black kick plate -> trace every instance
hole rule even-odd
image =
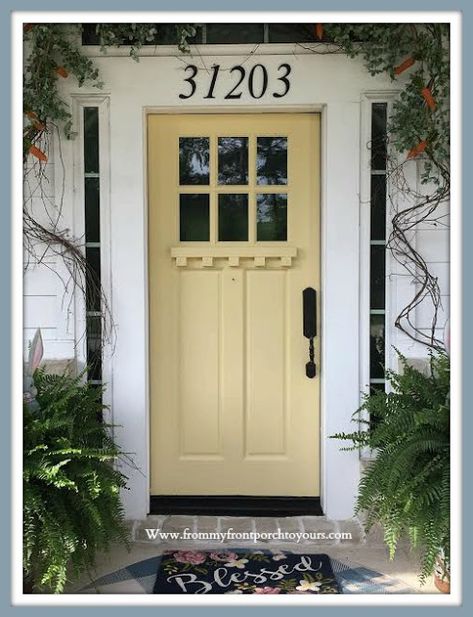
[[[199,514],[227,516],[290,516],[303,515],[322,516],[323,512],[321,508],[319,497],[255,496],[232,495],[228,496],[202,495],[151,495],[150,500],[150,514]]]

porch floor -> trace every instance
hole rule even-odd
[[[168,515],[150,515],[143,521],[130,521],[131,548],[129,552],[124,545],[115,545],[109,553],[99,555],[93,579],[97,581],[103,576],[161,554],[167,549],[198,550],[241,548],[254,549],[287,550],[297,553],[326,553],[333,559],[358,565],[395,579],[410,589],[410,593],[438,593],[431,577],[423,587],[418,582],[419,554],[409,548],[408,540],[400,542],[394,561],[390,560],[381,529],[375,528],[366,536],[358,519],[351,519],[344,521],[329,521],[325,517],[311,516],[302,516],[278,518],[274,517],[232,517]],[[90,577],[84,576],[69,585],[65,593],[103,593],[124,594],[147,593],[137,580],[129,578],[101,588],[100,584],[90,586]],[[266,539],[264,533],[294,534],[284,539]],[[207,534],[217,532],[225,534],[218,539],[210,539]],[[254,534],[251,539],[243,539],[237,534],[244,534],[249,532]]]

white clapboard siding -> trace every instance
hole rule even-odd
[[[429,296],[416,308],[416,327],[420,329],[430,329],[431,327],[434,314],[434,308]],[[439,328],[443,328],[448,317],[449,313],[450,296],[442,295],[441,298],[441,304],[438,308],[437,319],[437,325]]]
[[[450,264],[447,260],[447,262],[429,262],[428,265],[429,270],[432,275],[437,278],[440,289],[442,295],[450,295]]]
[[[60,359],[73,358],[75,354],[73,307],[71,292],[72,287],[69,275],[61,259],[54,250],[38,243],[24,252],[23,297],[24,301],[23,308],[24,350],[27,354],[29,344],[38,328],[40,327],[44,344],[44,359]],[[35,220],[48,229],[71,229],[73,212],[71,200],[62,201],[63,183],[70,175],[65,175],[59,157],[54,157],[53,144],[55,140],[51,139],[51,147],[48,153],[48,162],[43,168],[41,188],[33,172],[27,173],[24,185],[25,206]],[[26,164],[38,166],[36,162],[32,159]]]
[[[73,305],[71,294],[72,286],[69,274],[60,258],[46,253],[46,258],[40,263],[35,263],[31,256],[27,255],[28,263],[23,272],[23,320],[25,351],[28,347],[28,343],[34,335],[36,329],[40,328],[45,342],[45,358],[69,358],[74,356],[74,340]]]
[[[424,230],[417,231],[416,239],[417,249],[423,258],[428,263],[445,263],[450,261],[449,250],[449,232],[447,229],[429,230]]]

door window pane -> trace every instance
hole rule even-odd
[[[218,137],[218,183],[230,185],[243,185],[248,184],[248,137]]]
[[[209,137],[179,137],[179,181],[181,185],[209,185]]]
[[[209,194],[180,194],[180,241],[209,241]]]
[[[287,137],[257,137],[257,185],[283,185],[287,184]]]
[[[218,217],[219,241],[248,241],[248,194],[220,194],[218,202]]]
[[[257,241],[287,241],[287,194],[259,194],[257,197]]]
[[[373,314],[370,318],[370,375],[372,379],[380,378],[384,378],[385,352],[385,316],[383,315]]]
[[[370,305],[372,309],[385,309],[385,257],[386,249],[384,245],[371,245],[371,266],[370,289]]]

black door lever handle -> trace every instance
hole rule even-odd
[[[303,333],[305,337],[309,339],[309,362],[306,363],[306,376],[313,379],[316,375],[316,365],[314,359],[315,355],[314,346],[314,338],[317,334],[316,327],[316,321],[317,317],[316,310],[316,293],[315,289],[309,287],[303,290]]]

